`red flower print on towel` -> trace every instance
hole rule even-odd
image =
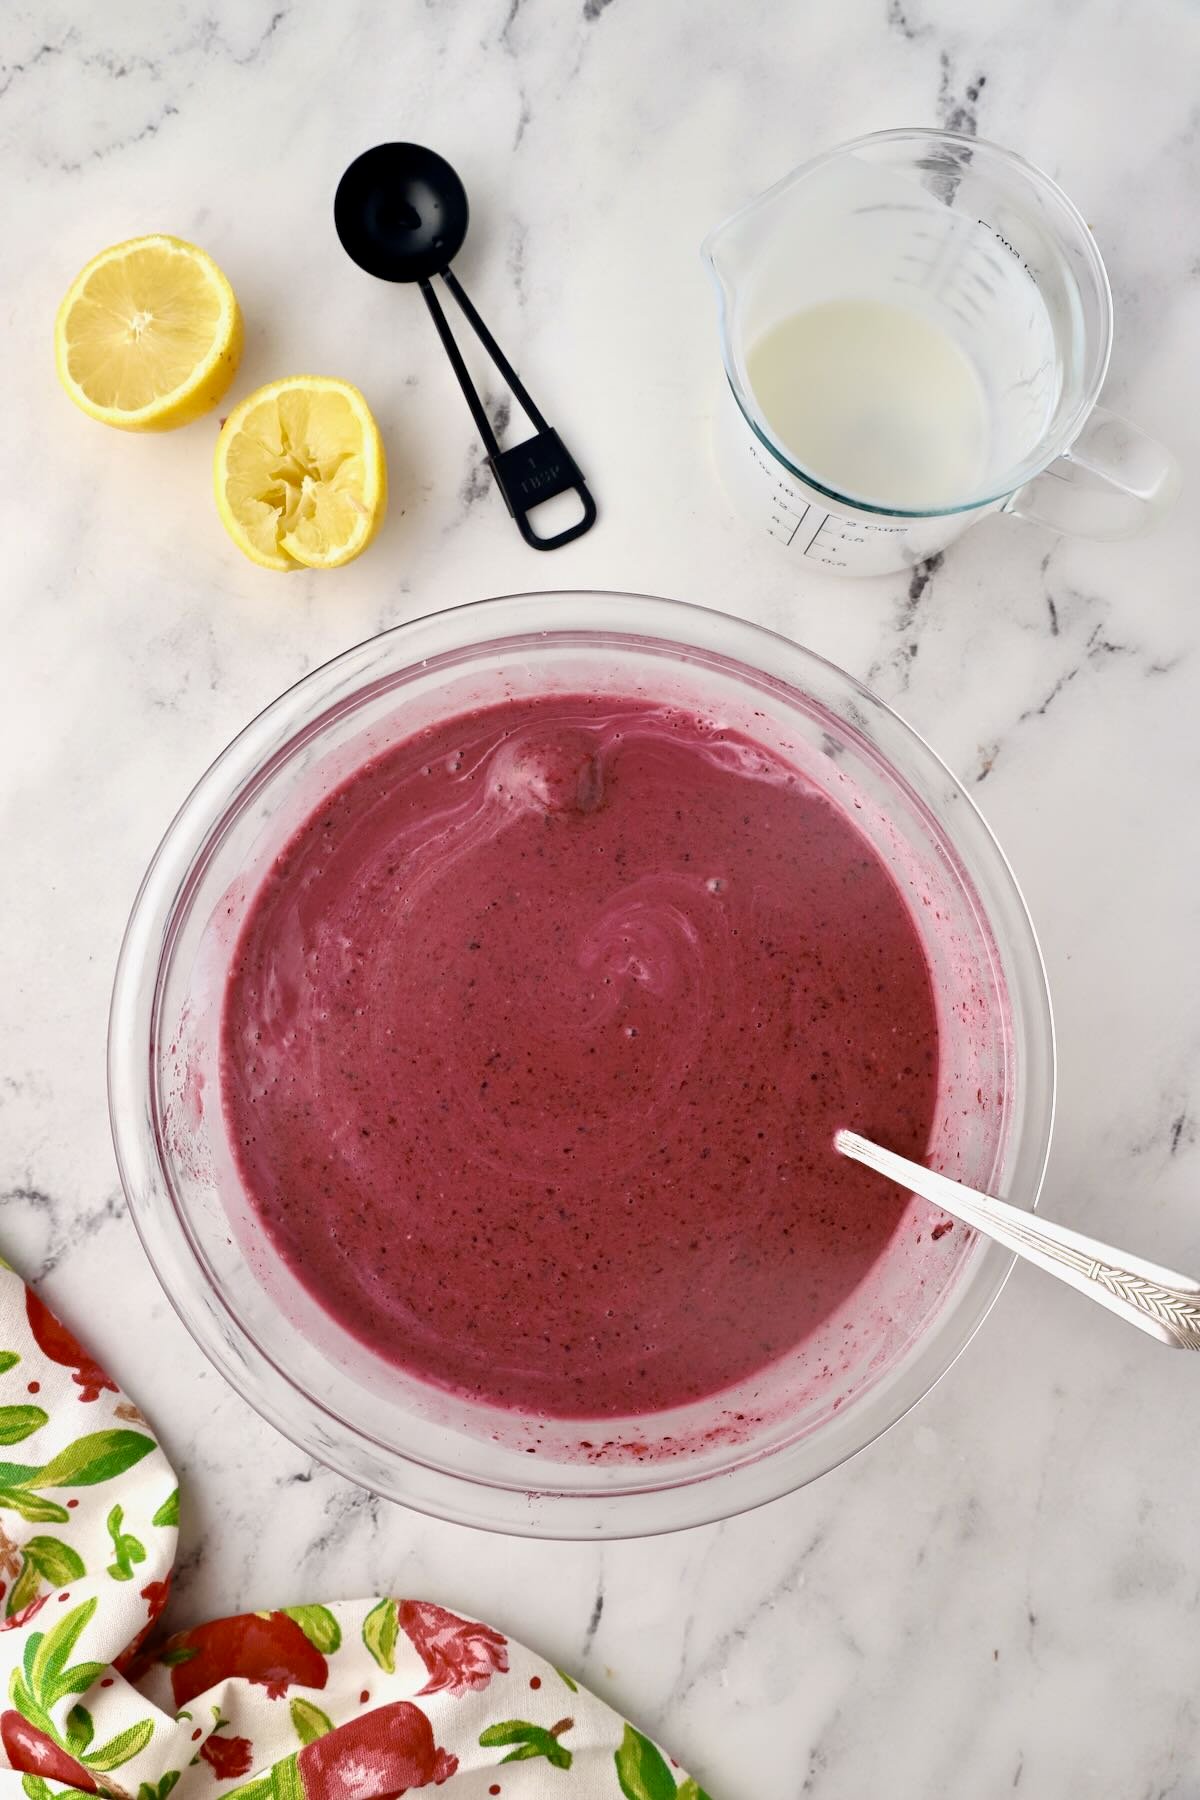
[[[292,1684],[323,1689],[328,1679],[328,1663],[297,1624],[283,1612],[233,1616],[196,1627],[171,1639],[160,1657],[171,1666],[171,1683],[176,1706],[181,1707],[228,1677],[239,1677],[265,1686],[269,1698],[280,1698]]]
[[[35,1340],[42,1352],[52,1361],[75,1370],[73,1380],[81,1388],[80,1399],[86,1402],[97,1400],[102,1389],[117,1393],[116,1385],[33,1291],[27,1286],[25,1293],[27,1318]]]
[[[397,1622],[422,1659],[430,1678],[419,1693],[428,1694],[444,1691],[457,1694],[486,1687],[494,1674],[508,1670],[506,1639],[488,1626],[463,1619],[432,1603],[408,1600],[399,1602]]]
[[[92,1775],[43,1733],[34,1727],[17,1712],[10,1709],[0,1716],[0,1740],[11,1767],[31,1775],[68,1784],[89,1793],[95,1793],[98,1787]]]
[[[6,1631],[23,1625],[33,1618],[47,1603],[51,1596],[49,1592],[34,1598],[12,1615],[0,1622],[0,1631]]]
[[[458,1768],[457,1758],[436,1744],[430,1722],[421,1710],[402,1700],[368,1712],[301,1748],[296,1762],[306,1800],[397,1800],[410,1789],[443,1784]]]
[[[169,1573],[165,1579],[151,1582],[140,1591],[140,1597],[147,1602],[148,1612],[148,1625],[153,1626],[165,1608],[170,1593],[171,1577]]]
[[[253,1760],[253,1749],[251,1741],[246,1738],[238,1736],[227,1738],[213,1734],[200,1749],[200,1758],[212,1768],[215,1778],[220,1781],[241,1777],[250,1772]]]
[[[143,1648],[166,1604],[170,1591],[171,1577],[169,1573],[164,1580],[151,1582],[140,1591],[141,1598],[146,1601],[148,1610],[146,1622],[130,1644],[114,1659],[113,1666],[119,1674],[131,1680],[136,1679],[155,1658],[142,1656]]]

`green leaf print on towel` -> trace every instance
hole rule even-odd
[[[108,1772],[121,1766],[140,1753],[150,1741],[154,1730],[153,1720],[144,1719],[120,1732],[99,1749],[85,1753],[83,1760],[86,1766],[99,1772]]]
[[[15,1710],[0,1717],[0,1739],[13,1766],[27,1766],[31,1760],[51,1779],[70,1782],[94,1792],[92,1773],[103,1776],[138,1755],[154,1735],[154,1720],[146,1718],[124,1728],[106,1742],[92,1749],[94,1727],[90,1713],[81,1704],[70,1708],[64,1735],[51,1716],[56,1705],[68,1695],[84,1693],[105,1675],[107,1664],[91,1661],[69,1662],[77,1642],[96,1612],[98,1601],[95,1597],[68,1612],[50,1631],[31,1633],[26,1641],[22,1667],[13,1671],[9,1692]]]
[[[385,1598],[368,1614],[363,1626],[362,1635],[364,1644],[380,1668],[389,1675],[395,1673],[395,1650],[398,1634],[398,1608],[395,1599]]]
[[[285,1616],[298,1625],[311,1645],[325,1657],[339,1650],[341,1643],[341,1629],[332,1613],[325,1606],[309,1605],[281,1609]]]
[[[26,1644],[24,1671],[28,1688],[36,1702],[48,1710],[66,1694],[85,1691],[78,1683],[76,1669],[69,1666],[69,1659],[79,1638],[97,1610],[98,1599],[94,1597],[68,1613],[49,1631],[32,1633]]]
[[[0,1444],[7,1445],[21,1441],[48,1423],[48,1414],[39,1406],[26,1404],[0,1407]]]
[[[44,1580],[52,1590],[62,1588],[86,1574],[84,1562],[73,1548],[56,1537],[37,1535],[27,1540],[20,1548],[21,1568],[7,1598],[6,1617],[10,1618],[21,1611],[35,1599]]]
[[[139,1539],[123,1530],[124,1510],[119,1504],[111,1509],[107,1519],[107,1528],[113,1544],[114,1562],[108,1567],[107,1572],[113,1580],[126,1581],[133,1579],[134,1566],[146,1561],[146,1551]]]
[[[180,1521],[179,1506],[179,1490],[177,1486],[168,1497],[159,1507],[153,1515],[151,1522],[154,1527],[178,1527]]]
[[[65,1507],[36,1490],[48,1488],[70,1488],[95,1485],[121,1475],[156,1448],[153,1438],[126,1429],[114,1429],[80,1436],[42,1466],[0,1461],[0,1509],[14,1510],[28,1521],[66,1523],[70,1514]],[[8,1410],[23,1412],[40,1410],[17,1408]]]
[[[22,1790],[29,1800],[91,1800],[93,1790],[82,1790],[76,1787],[61,1787],[55,1790],[51,1790],[46,1780],[38,1775],[27,1773],[22,1776]]]
[[[512,1745],[516,1747],[499,1760],[504,1764],[544,1757],[552,1766],[564,1770],[570,1769],[573,1760],[571,1751],[559,1742],[560,1736],[572,1728],[574,1720],[565,1718],[547,1729],[525,1721],[513,1720],[498,1722],[481,1733],[479,1743],[483,1747]]]
[[[630,1725],[626,1724],[622,1743],[614,1757],[619,1784],[625,1800],[710,1800],[690,1777],[678,1789],[672,1770],[656,1746]]]
[[[18,1758],[23,1764],[34,1760],[50,1779],[76,1784],[69,1791],[93,1793],[107,1787],[102,1777],[136,1757],[146,1746],[154,1734],[154,1723],[149,1717],[125,1728],[95,1750],[79,1746],[91,1743],[92,1721],[84,1708],[72,1708],[68,1738],[64,1740],[52,1727],[48,1730],[15,1711],[0,1715],[0,1739],[11,1762]]]
[[[80,1704],[76,1704],[67,1715],[66,1745],[73,1755],[79,1755],[86,1752],[94,1737],[94,1725],[90,1712]]]
[[[293,1726],[302,1745],[306,1746],[335,1728],[329,1716],[311,1702],[295,1697],[290,1704],[290,1713]]]
[[[37,1479],[28,1484],[38,1488],[54,1487],[65,1488],[94,1485],[122,1474],[156,1447],[153,1440],[145,1435],[124,1429],[113,1429],[87,1435],[74,1441],[37,1472]]]
[[[0,1510],[6,1509],[15,1511],[23,1518],[31,1522],[65,1524],[70,1516],[67,1509],[59,1503],[19,1487],[0,1486]]]
[[[167,1800],[181,1777],[181,1771],[174,1770],[166,1772],[156,1783],[146,1782],[140,1783],[136,1800]]]

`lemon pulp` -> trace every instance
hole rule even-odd
[[[269,384],[243,400],[226,421],[218,441],[214,472],[218,509],[228,532],[244,553],[263,566],[279,569],[340,566],[362,552],[378,530],[386,505],[386,467],[378,430],[363,395],[349,384],[328,377],[300,376]]]
[[[158,235],[126,241],[102,252],[79,274],[60,306],[55,333],[58,373],[70,397],[89,415],[105,423],[129,430],[168,429],[187,423],[213,407],[227,389],[237,369],[243,342],[243,322],[232,288],[220,269],[203,250],[178,238]]]

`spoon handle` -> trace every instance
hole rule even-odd
[[[532,424],[538,432],[550,430],[548,423],[535,404],[519,377],[451,268],[442,270],[442,279],[454,298],[491,359]]]
[[[499,446],[489,419],[471,380],[470,375],[442,307],[430,280],[424,278],[420,283],[420,289],[467,403],[484,446],[490,458],[499,452]]]
[[[879,1146],[853,1132],[842,1130],[834,1136],[837,1151],[893,1180],[1071,1286],[1169,1346],[1200,1350],[1200,1283],[975,1190]]]
[[[585,533],[596,520],[597,508],[581,472],[556,431],[547,422],[451,269],[441,270],[442,279],[534,429],[535,435],[507,449],[501,448],[429,278],[421,280],[420,287],[484,445],[490,469],[524,540],[534,549],[550,551]],[[564,492],[575,492],[583,508],[578,521],[551,536],[540,536],[529,523],[529,514],[538,506]]]

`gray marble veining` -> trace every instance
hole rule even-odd
[[[120,1201],[105,1115],[103,1043],[110,974],[137,879],[190,781],[252,712],[317,662],[386,625],[459,600],[550,583],[659,590],[760,619],[870,679],[969,782],[1014,863],[1044,941],[1061,1036],[1061,1107],[1046,1204],[1067,1222],[1187,1268],[1197,1263],[1200,1094],[1197,525],[1191,490],[1156,536],[1104,547],[988,519],[930,569],[856,586],[821,578],[749,539],[715,489],[706,433],[719,376],[714,319],[696,248],[711,224],[809,153],[863,130],[938,122],[1012,145],[1060,179],[1095,229],[1115,286],[1118,338],[1106,397],[1197,465],[1200,272],[1194,229],[1200,162],[1194,91],[1200,16],[1183,0],[1136,8],[1055,0],[847,0],[833,8],[703,0],[505,0],[324,8],[306,0],[183,0],[172,8],[68,3],[9,7],[0,21],[0,153],[5,173],[0,536],[4,549],[0,724],[4,931],[0,946],[0,1241],[157,1420],[186,1486],[176,1617],[327,1595],[409,1590],[484,1614],[580,1674],[673,1746],[713,1793],[734,1800],[947,1800],[1006,1793],[1116,1800],[1195,1795],[1199,1757],[1196,1371],[1021,1271],[958,1369],[890,1436],[849,1466],[758,1514],[661,1542],[579,1546],[502,1542],[409,1516],[313,1465],[238,1401],[192,1347],[148,1269]],[[229,271],[248,319],[246,358],[234,392],[305,367],[348,376],[366,390],[388,440],[393,509],[371,554],[339,575],[279,578],[253,568],[226,542],[208,497],[214,419],[158,440],[105,435],[58,393],[48,346],[54,310],[71,275],[101,244],[155,228],[199,239]],[[337,251],[329,208],[350,156],[387,135],[431,142],[461,170],[474,210],[461,276],[589,476],[602,511],[596,531],[544,562],[523,548],[481,469],[473,430],[415,294],[369,282]]]

